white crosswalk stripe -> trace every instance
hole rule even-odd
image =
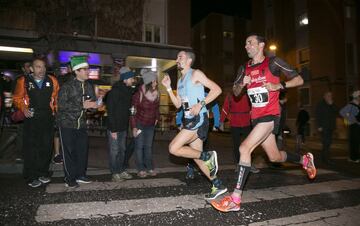
[[[177,186],[184,185],[187,184],[177,179],[169,178],[156,178],[152,179],[144,179],[132,180],[128,180],[121,182],[94,182],[87,184],[83,184],[77,188],[68,188],[63,185],[65,184],[49,184],[46,188],[46,192],[49,193],[70,192],[79,191],[104,190],[124,189],[135,188],[141,188],[145,187],[147,188],[158,187]]]
[[[211,206],[204,201],[202,193],[195,195],[187,195],[168,197],[149,198],[145,199],[124,200],[120,200],[105,202],[98,201],[94,202],[68,203],[52,204],[40,205],[35,218],[37,222],[43,222],[56,221],[64,219],[86,219],[97,218],[107,216],[138,215],[150,213],[159,213],[178,210],[208,208]],[[274,200],[328,193],[356,189],[360,189],[360,179],[355,179],[351,180],[341,180],[300,185],[295,185],[261,189],[257,189],[247,190],[243,196],[243,203],[260,202],[264,200]]]
[[[186,167],[165,167],[161,168],[156,168],[156,172],[160,174],[165,173],[171,173],[186,172]],[[87,175],[93,176],[96,175],[109,175],[110,171],[107,169],[89,168],[87,171]],[[53,177],[64,177],[64,175],[62,165],[53,165],[52,169],[54,172],[52,176]],[[298,175],[305,175],[305,171],[297,169],[289,170],[284,170],[280,169],[280,171],[287,174]],[[335,171],[322,169],[318,169],[317,174],[318,175],[328,174],[332,174],[336,173]],[[235,170],[235,165],[221,165],[220,170]],[[128,173],[134,174],[138,173],[136,169],[130,169],[129,168]],[[257,168],[261,169],[265,167],[263,166],[257,166]],[[290,164],[288,165],[292,165],[294,164]]]
[[[354,226],[358,226],[360,221],[360,205],[356,205],[358,206],[335,209],[304,214],[283,218],[275,219],[262,222],[257,222],[248,225],[251,226],[266,226],[275,225],[279,226],[284,225],[294,225],[311,226],[315,225],[319,226],[324,225],[341,225]]]

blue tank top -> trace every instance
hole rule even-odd
[[[182,102],[182,106],[184,111],[184,117],[187,118],[193,118],[194,116],[190,114],[189,109],[194,105],[200,102],[205,99],[205,95],[204,86],[201,84],[194,84],[191,80],[192,75],[193,73],[193,69],[189,69],[187,73],[185,75],[183,79],[179,79],[177,89],[178,94],[180,97]],[[203,107],[199,113],[201,124],[203,121],[204,113],[208,113],[206,107]]]

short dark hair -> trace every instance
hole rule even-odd
[[[32,64],[36,61],[38,60],[44,62],[45,65],[47,65],[47,59],[45,55],[41,54],[36,54],[35,56],[34,54],[31,64]]]
[[[259,42],[258,43],[264,42],[262,43],[266,44],[266,38],[265,37],[255,33],[250,33],[247,37],[254,36],[257,38],[255,39]]]
[[[191,59],[192,59],[191,67],[192,65],[193,67],[193,65],[195,61],[195,57],[196,59],[195,53],[191,51],[184,51],[187,57]]]

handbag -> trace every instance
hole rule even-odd
[[[16,111],[13,111],[10,115],[11,120],[16,123],[23,121],[25,119],[25,115],[24,115],[23,111],[19,110],[14,110]]]

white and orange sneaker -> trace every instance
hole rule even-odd
[[[221,200],[219,202],[215,201],[215,200],[211,202],[211,205],[217,210],[221,212],[228,212],[239,211],[240,209],[240,202],[236,204],[230,194],[229,196],[226,196]]]
[[[316,176],[317,171],[314,162],[314,158],[312,153],[308,152],[307,154],[303,155],[303,167],[306,171],[309,179],[314,179]]]

